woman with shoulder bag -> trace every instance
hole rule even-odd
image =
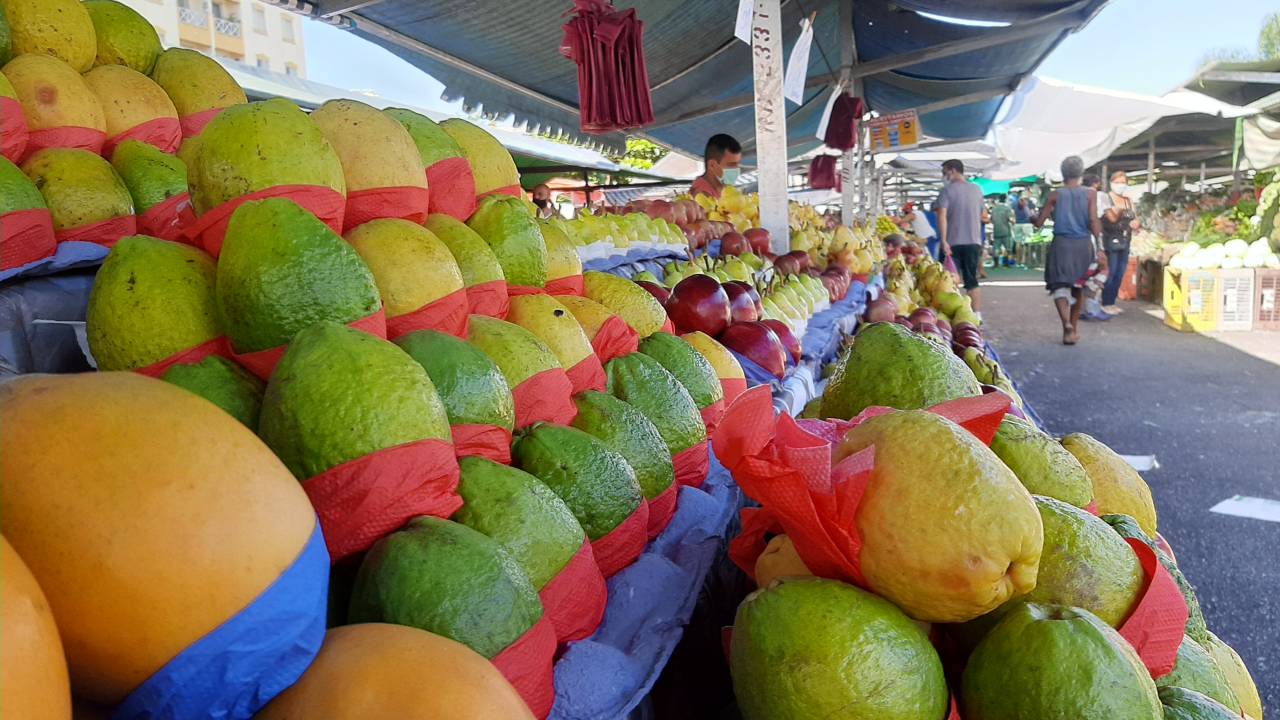
[[[1101,217],[1103,247],[1106,252],[1110,271],[1102,293],[1102,310],[1111,316],[1124,312],[1116,304],[1118,293],[1127,270],[1132,232],[1140,227],[1132,201],[1124,194],[1128,187],[1126,174],[1122,170],[1111,174],[1109,192],[1106,197],[1106,208]]]

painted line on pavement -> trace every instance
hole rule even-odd
[[[1135,470],[1139,472],[1146,472],[1159,469],[1160,465],[1154,455],[1121,455],[1120,457]]]
[[[1257,519],[1273,522],[1280,522],[1280,501],[1264,498],[1237,495],[1222,501],[1210,508],[1211,512],[1233,516]]]

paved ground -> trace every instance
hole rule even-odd
[[[1259,686],[1268,715],[1280,713],[1280,523],[1209,512],[1214,504],[1238,494],[1280,501],[1280,333],[1218,334],[1211,336],[1178,333],[1164,326],[1156,305],[1122,302],[1126,312],[1107,323],[1082,323],[1080,345],[1062,346],[1060,324],[1036,273],[997,270],[984,291],[984,330],[1028,400],[1055,435],[1084,430],[1125,455],[1155,455],[1160,467],[1144,474],[1154,493],[1162,532],[1175,550],[1181,568],[1196,587],[1210,628],[1241,653]]]

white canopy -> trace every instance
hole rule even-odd
[[[1037,175],[1060,180],[1059,166],[1064,157],[1080,155],[1086,167],[1107,158],[1114,150],[1150,127],[1162,117],[1199,113],[1225,117],[1252,115],[1258,111],[1226,104],[1207,96],[1183,89],[1176,90],[1162,97],[1148,96],[1074,84],[1039,76],[1026,80],[1017,92],[1007,98],[987,136],[981,141],[931,148],[927,160],[959,150],[982,153],[989,159],[989,163],[974,163],[987,178],[1005,180]],[[926,160],[907,152],[900,158],[907,161]]]

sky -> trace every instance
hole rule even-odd
[[[1062,80],[1137,93],[1160,95],[1181,85],[1192,76],[1205,54],[1216,48],[1236,48],[1251,51],[1256,48],[1258,31],[1265,16],[1280,9],[1278,0],[1113,0],[1085,29],[1064,39],[1037,72]],[[345,88],[369,91],[422,108],[457,111],[460,105],[441,101],[442,85],[393,54],[348,32],[310,20],[305,24],[308,77],[314,81]],[[360,57],[360,63],[351,62],[352,57]]]
[[[1258,33],[1264,17],[1280,10],[1278,0],[1112,0],[1087,27],[1065,39],[1041,66],[1038,72],[1047,76],[1078,83],[1143,94],[1161,95],[1185,83],[1195,72],[1206,53],[1215,48],[1234,48],[1256,51]]]

